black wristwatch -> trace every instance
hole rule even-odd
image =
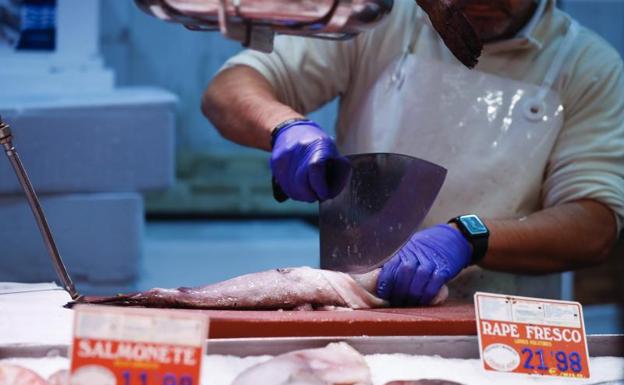
[[[288,126],[289,126],[293,123],[300,122],[310,122],[312,121],[306,118],[292,118],[294,119],[289,119],[279,124],[275,127],[273,129],[271,132],[271,150],[274,146],[276,140],[279,133]]]
[[[447,222],[456,224],[461,232],[471,244],[473,248],[473,252],[471,262],[472,265],[479,263],[486,255],[488,247],[488,242],[490,233],[489,230],[481,219],[477,215],[472,214],[468,215],[463,215],[452,219]]]

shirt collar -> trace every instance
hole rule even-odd
[[[547,13],[552,12],[556,5],[556,0],[539,0],[537,8],[528,23],[517,33],[515,37],[506,40],[485,44],[484,51],[488,53],[492,53],[506,51],[529,48],[534,48],[541,49],[543,44],[543,38],[539,33],[538,27]]]

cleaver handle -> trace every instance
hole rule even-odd
[[[275,177],[272,177],[272,184],[273,196],[276,201],[280,203],[282,203],[288,200],[289,198],[283,190],[277,181]]]
[[[330,190],[330,198],[337,196],[345,187],[351,175],[352,169],[351,164],[338,161],[334,159],[328,159],[323,165],[325,168],[327,184]],[[272,183],[273,197],[277,202],[282,203],[288,200],[289,196],[282,189],[275,177],[272,177]]]

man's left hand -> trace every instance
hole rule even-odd
[[[452,279],[464,268],[470,264],[472,251],[472,247],[459,230],[449,225],[438,225],[431,228],[415,233],[405,245],[387,262],[383,266],[377,282],[377,295],[381,298],[388,300],[394,306],[429,305],[443,285]]]

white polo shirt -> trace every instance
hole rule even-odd
[[[618,219],[618,230],[624,222],[624,87],[623,64],[619,55],[608,43],[586,28],[582,28],[555,89],[560,93],[565,111],[565,123],[550,156],[542,187],[542,204],[544,208],[582,199],[592,199],[603,203],[613,209]],[[402,53],[412,40],[417,43],[411,48],[415,54],[424,55],[439,61],[458,63],[436,34],[412,36],[414,28],[410,28],[416,13],[421,12],[413,0],[397,0],[390,16],[374,29],[348,41],[339,42],[283,36],[276,38],[274,53],[268,54],[247,50],[229,60],[224,68],[236,65],[247,65],[259,71],[274,87],[280,100],[303,114],[311,112],[336,97],[340,96],[340,109],[336,125],[337,141],[339,146],[355,109],[355,95],[365,94],[385,68]],[[477,66],[477,70],[524,82],[540,85],[558,50],[571,20],[569,16],[555,7],[555,0],[542,0],[533,18],[515,38],[486,46]]]

